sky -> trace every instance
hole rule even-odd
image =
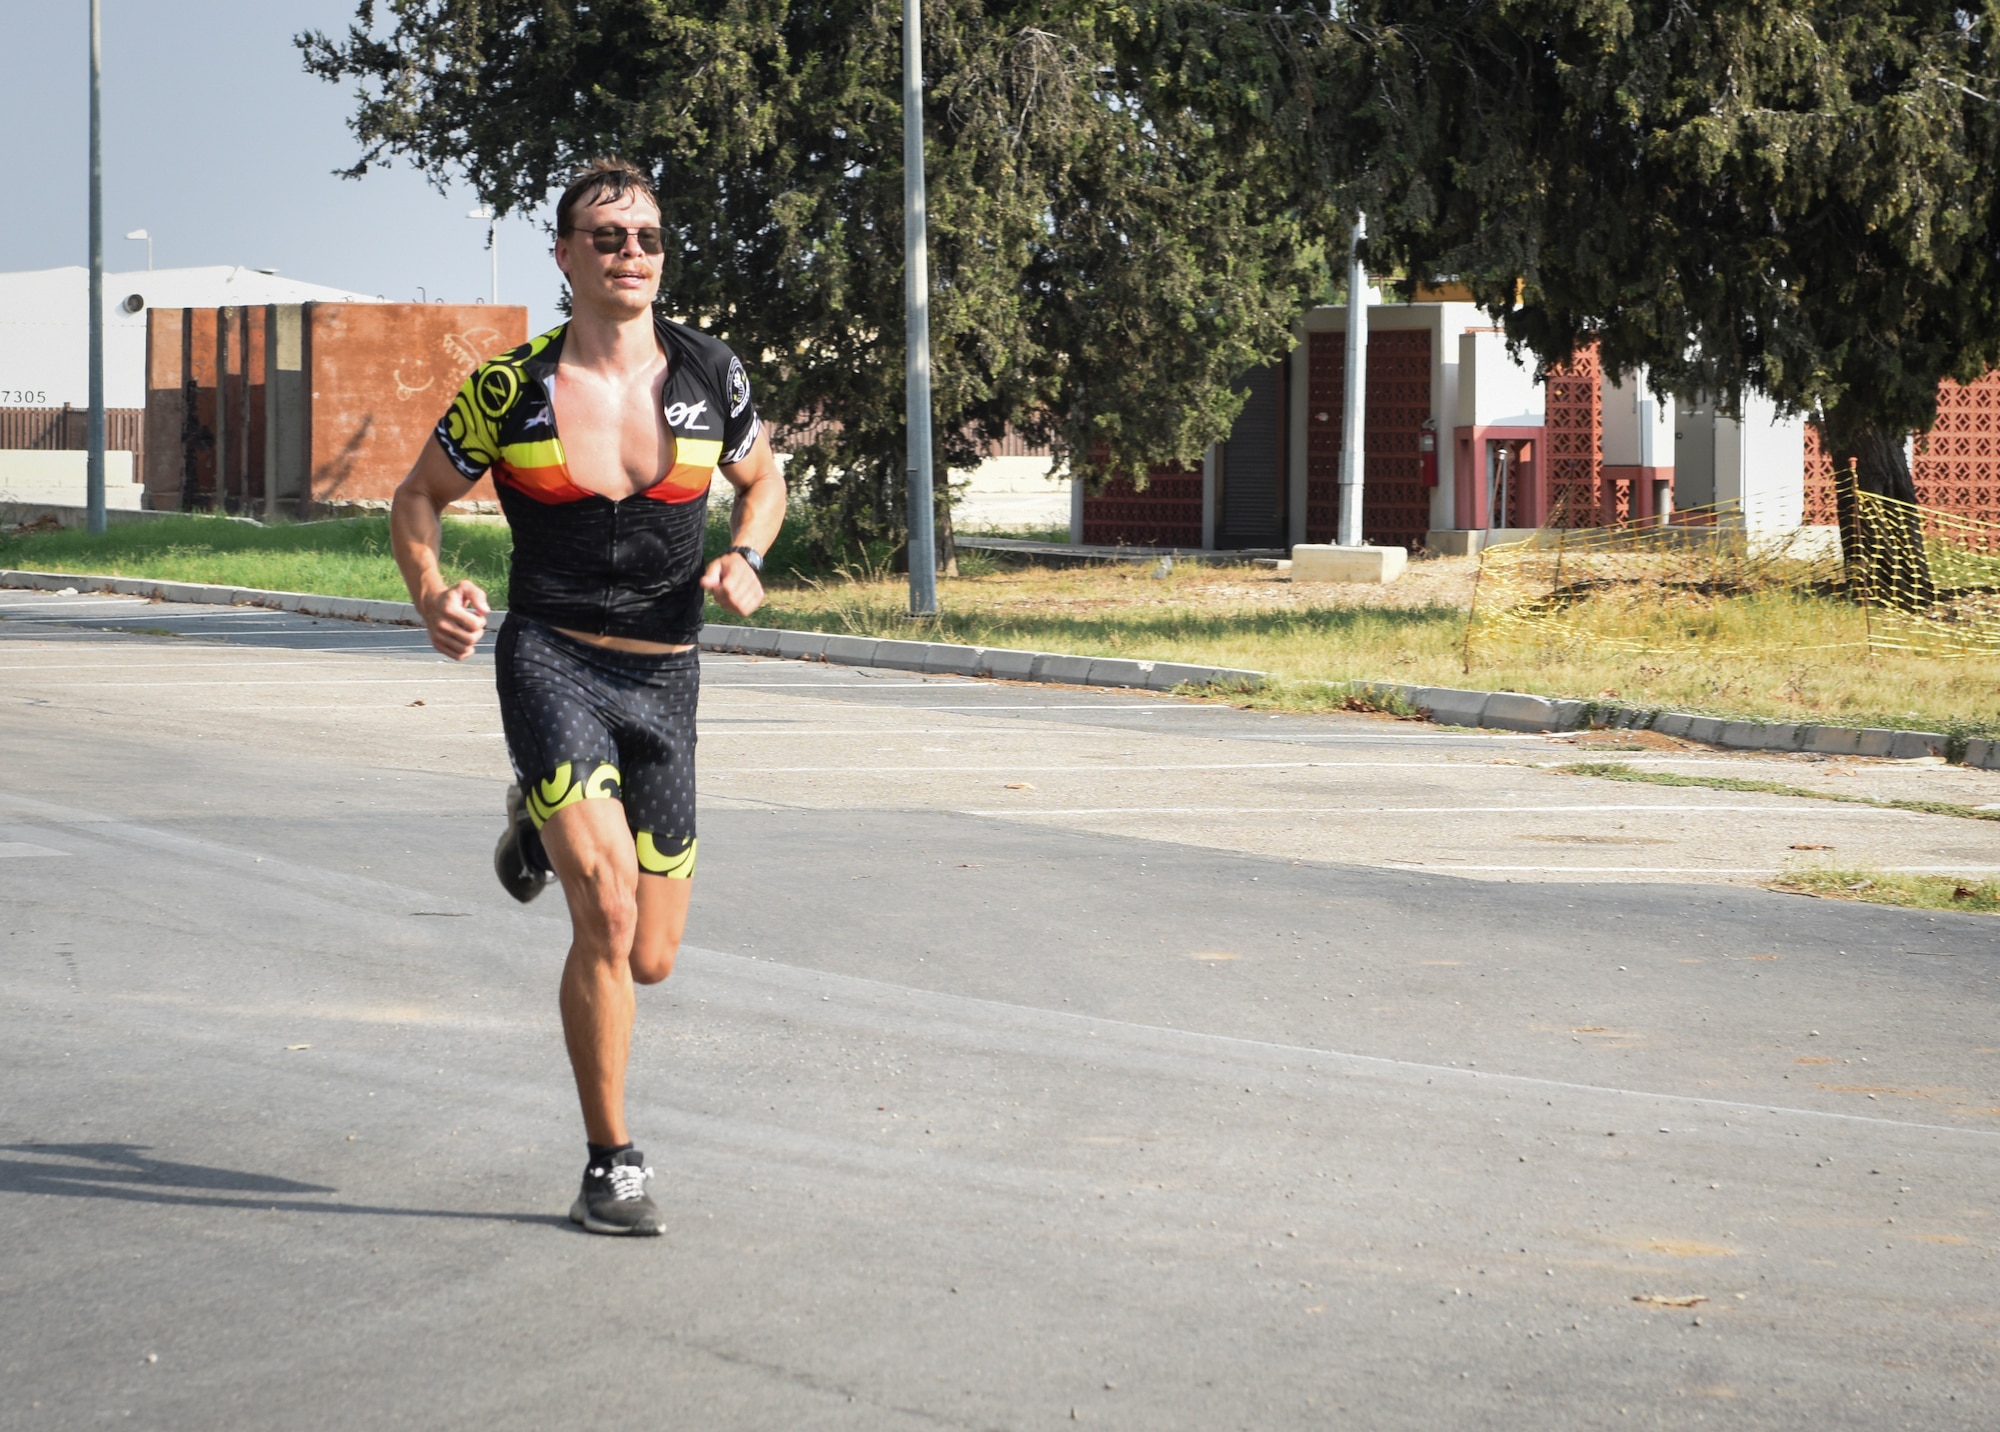
[[[407,301],[473,302],[490,296],[486,223],[466,217],[478,198],[462,184],[443,195],[406,166],[374,170],[359,181],[336,177],[360,152],[346,121],[355,108],[352,85],[334,86],[306,74],[291,37],[307,28],[342,34],[355,15],[355,0],[102,0],[105,265],[110,272],[145,268],[146,244],[121,237],[138,227],[151,231],[157,268],[229,264],[276,269],[286,277]],[[0,272],[88,264],[88,0],[11,3],[0,59],[0,243]],[[529,306],[530,333],[557,324],[560,278],[549,255],[545,212],[499,224],[500,301]]]

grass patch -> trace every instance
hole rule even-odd
[[[312,523],[264,526],[212,516],[190,515],[119,526],[96,538],[80,530],[25,533],[0,539],[0,567],[180,581],[386,600],[407,600],[407,591],[391,554],[386,515]],[[442,566],[449,580],[477,580],[498,607],[506,605],[509,535],[503,525],[446,520],[441,547]]]
[[[407,600],[407,591],[391,553],[387,515],[267,526],[210,515],[188,515],[118,526],[96,538],[81,530],[29,531],[0,536],[0,567],[154,579],[386,600]],[[442,527],[441,564],[448,581],[478,581],[497,608],[507,606],[511,533],[503,523],[447,519]],[[803,541],[803,523],[789,521],[767,555],[767,571],[778,582],[812,580],[828,574]],[[726,509],[711,509],[705,543],[710,557],[727,549],[730,537]],[[865,553],[854,559],[865,566]]]
[[[1840,603],[1788,596],[1728,599],[1709,614],[1663,613],[1662,623],[1702,621],[1725,648],[1744,631],[1767,630],[1794,644],[1822,636],[1836,644],[1779,646],[1765,652],[1632,654],[1569,632],[1482,642],[1465,670],[1466,633],[1477,563],[1468,558],[1421,561],[1390,586],[1293,584],[1267,569],[1181,563],[1162,575],[1150,564],[1033,565],[963,554],[960,578],[939,580],[942,616],[918,621],[907,614],[907,588],[881,545],[826,561],[815,557],[794,517],[766,556],[769,604],[750,620],[765,625],[1264,670],[1271,680],[1251,694],[1209,696],[1269,710],[1326,711],[1350,707],[1354,680],[1503,690],[1775,722],[1928,729],[1960,738],[2000,733],[2000,657],[1945,658],[1837,645],[1853,636],[1856,613]],[[0,566],[180,580],[386,599],[404,598],[382,516],[269,528],[203,515],[116,527],[102,538],[71,530],[0,537]],[[503,524],[447,522],[444,557],[448,575],[476,579],[504,606],[510,537]],[[706,544],[711,557],[728,546],[726,511],[710,513]],[[1627,610],[1630,624],[1654,620],[1641,610]],[[742,621],[711,607],[712,621]]]
[[[1006,562],[975,568],[963,560],[961,580],[940,580],[941,617],[912,619],[902,578],[860,565],[826,579],[774,585],[769,606],[752,620],[765,625],[1199,663],[1266,671],[1272,679],[1247,702],[1263,710],[1341,709],[1355,680],[1502,690],[1784,723],[1929,729],[1959,738],[2000,733],[2000,657],[1946,658],[1842,646],[1858,617],[1835,602],[1747,599],[1715,618],[1719,630],[1769,629],[1791,640],[1832,633],[1825,649],[1652,654],[1627,652],[1561,633],[1482,643],[1466,671],[1465,641],[1475,562],[1449,558],[1414,563],[1401,581],[1384,587],[1292,583],[1269,570],[1184,563],[1160,577],[1149,566],[1108,563],[1047,568]],[[1796,626],[1818,620],[1826,631]]]
[[[1930,875],[1893,873],[1866,869],[1814,868],[1789,872],[1765,884],[1775,891],[1919,909],[1973,913],[2000,913],[2000,881]]]
[[[2000,820],[2000,812],[1951,802],[1898,799],[1882,799],[1817,790],[1771,781],[1730,777],[1691,775],[1643,770],[1621,762],[1573,762],[1545,768],[1559,773],[1673,787],[1700,787],[1737,792],[1764,793],[1815,800],[1862,805],[1986,821]]]

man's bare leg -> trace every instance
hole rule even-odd
[[[565,1035],[589,1142],[614,1147],[628,1141],[623,1105],[623,1089],[635,1009],[634,985],[659,983],[670,974],[686,922],[691,881],[641,876],[621,802],[587,799],[556,813],[542,829],[543,842],[561,881],[572,918],[573,938],[562,977],[560,1000]]]
[[[561,983],[559,1006],[589,1143],[611,1150],[630,1143],[624,1116],[624,1083],[635,1011],[635,984],[656,984],[670,974],[687,918],[691,881],[641,875],[621,802],[585,799],[558,812],[542,827],[543,844],[561,881],[571,913],[573,936]]]

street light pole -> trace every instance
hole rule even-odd
[[[1363,545],[1362,505],[1364,501],[1366,368],[1368,311],[1366,275],[1359,248],[1365,236],[1365,215],[1357,213],[1350,237],[1343,434],[1338,475],[1339,502],[1336,545],[1353,548]]]
[[[487,244],[491,257],[491,290],[489,304],[498,306],[498,277],[497,214],[491,205],[482,205],[469,211],[467,217],[488,221]]]
[[[922,96],[921,0],[904,0],[904,76],[906,292],[906,476],[910,612],[914,617],[937,614],[931,375],[928,317],[927,227]]]
[[[106,532],[103,272],[100,0],[91,0],[89,14],[89,190],[88,209],[89,281],[88,396],[86,490],[87,531],[95,536]]]

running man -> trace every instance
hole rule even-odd
[[[559,200],[554,257],[572,292],[571,321],[475,369],[395,494],[391,524],[396,557],[435,648],[460,661],[473,652],[492,608],[473,582],[445,583],[438,564],[442,512],[490,469],[513,536],[509,610],[495,647],[501,714],[517,783],[508,793],[508,826],[494,857],[503,885],[522,902],[559,878],[573,923],[559,1003],[588,1142],[586,1170],[570,1218],[594,1233],[660,1235],[665,1223],[644,1185],[653,1172],[628,1137],[623,1095],[638,984],[655,984],[670,974],[685,926],[696,854],[695,725],[704,591],[730,612],[747,615],[762,603],[761,557],[782,525],[786,491],[740,361],[717,339],[654,316],[664,245],[657,199],[644,176],[614,161],[586,167]],[[735,489],[731,551],[702,567],[710,476],[718,467]]]

